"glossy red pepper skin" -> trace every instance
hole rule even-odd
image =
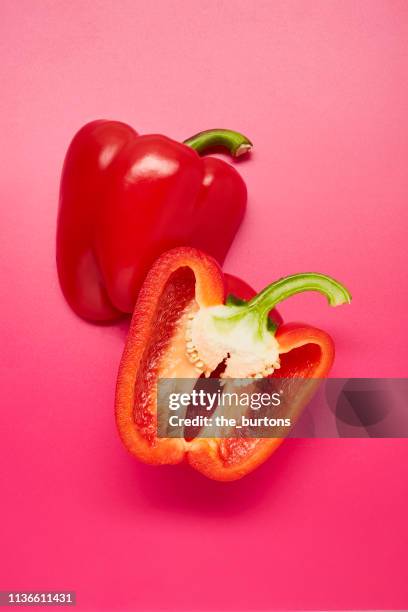
[[[209,478],[222,481],[236,480],[251,472],[271,455],[281,443],[283,439],[193,439],[157,438],[157,382],[159,378],[199,378],[194,366],[187,358],[185,334],[189,315],[198,308],[222,304],[227,293],[223,273],[214,259],[195,249],[181,248],[166,252],[157,260],[147,276],[139,295],[118,374],[115,409],[117,426],[121,438],[128,451],[145,463],[159,465],[186,462]],[[323,331],[300,323],[279,325],[276,335],[281,349],[281,368],[272,375],[281,378],[303,377],[320,379],[327,376],[334,359],[334,345],[329,335]],[[297,410],[301,410],[311,397],[304,393],[294,392],[292,401]],[[243,281],[235,280],[242,288],[244,292]]]
[[[161,135],[140,136],[129,126],[120,122],[99,120],[86,125],[75,135],[66,155],[61,182],[57,238],[57,264],[60,282],[64,294],[72,309],[83,318],[96,321],[111,321],[133,311],[139,289],[151,264],[163,252],[176,246],[189,245],[205,250],[222,263],[244,215],[247,195],[245,184],[236,170],[229,164],[217,158],[207,157],[201,158],[195,150]]]

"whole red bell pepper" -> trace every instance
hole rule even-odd
[[[230,296],[225,300],[225,287],[223,273],[214,259],[195,249],[179,248],[163,254],[156,262],[148,274],[139,295],[119,370],[116,395],[116,421],[120,436],[126,448],[139,459],[150,464],[175,464],[187,459],[191,466],[210,478],[223,481],[237,479],[249,473],[270,456],[282,439],[205,439],[157,438],[157,384],[159,378],[197,378],[214,374],[221,363],[225,365],[221,376],[236,378],[258,377],[303,378],[319,379],[327,376],[334,358],[334,346],[329,334],[301,323],[277,325],[271,322],[268,316],[272,308],[283,299],[302,291],[317,291],[325,295],[332,306],[349,302],[351,298],[346,289],[334,279],[320,274],[300,274],[280,279],[247,301]],[[292,393],[291,400],[299,411],[311,397],[305,392]]]
[[[222,264],[244,214],[247,195],[245,183],[232,166],[217,158],[198,156],[215,147],[225,147],[235,157],[250,150],[251,142],[239,133],[228,130],[210,130],[196,135],[182,144],[161,135],[139,135],[129,126],[120,122],[99,120],[85,125],[74,137],[67,152],[62,173],[57,238],[57,266],[61,286],[68,303],[78,315],[93,321],[110,321],[133,311],[139,289],[151,264],[163,252],[172,247],[189,245],[205,250]]]

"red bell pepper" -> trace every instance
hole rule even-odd
[[[344,287],[329,277],[318,274],[303,274],[287,277],[272,284],[247,302],[230,297],[224,306],[225,290],[223,273],[214,259],[195,249],[185,247],[169,251],[158,259],[148,274],[139,295],[119,371],[116,396],[116,421],[120,436],[126,448],[139,459],[150,464],[176,464],[186,459],[193,468],[216,480],[234,480],[249,473],[270,456],[282,439],[174,439],[157,437],[157,383],[159,378],[198,378],[204,373],[208,376],[224,360],[228,364],[223,375],[239,378],[265,376],[322,378],[327,376],[334,358],[333,342],[327,333],[304,324],[272,325],[267,314],[281,300],[301,291],[312,290],[322,292],[333,306],[351,301],[350,295]],[[292,399],[301,409],[310,397],[298,392]],[[214,324],[216,320],[223,323],[220,327]]]
[[[129,126],[120,122],[99,120],[86,125],[75,135],[66,155],[61,182],[57,240],[57,264],[61,287],[69,304],[78,315],[93,321],[110,321],[133,311],[137,295],[146,273],[155,259],[168,248],[189,245],[205,250],[222,264],[244,214],[247,194],[244,181],[232,166],[217,158],[198,156],[215,146],[225,147],[235,157],[250,150],[251,142],[239,133],[228,130],[210,130],[196,135],[182,144],[161,135],[139,135]]]

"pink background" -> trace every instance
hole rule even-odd
[[[58,286],[53,258],[59,176],[66,147],[75,131],[86,121],[102,117],[127,121],[143,132],[161,132],[180,140],[204,128],[226,126],[246,132],[256,144],[252,158],[237,164],[249,187],[248,214],[225,266],[259,288],[280,275],[313,269],[336,276],[348,285],[354,296],[353,306],[330,310],[319,296],[296,297],[281,308],[286,319],[303,319],[330,331],[339,350],[333,375],[408,375],[407,309],[408,77],[408,5],[404,0],[224,1],[2,1],[0,7],[0,97],[1,315],[2,390],[0,590],[76,590],[80,609],[196,610],[408,608],[407,564],[407,440],[289,441],[260,469],[242,481],[226,485],[212,482],[183,467],[155,469],[139,464],[126,454],[116,435],[112,414],[115,373],[124,343],[125,327],[96,327],[78,320],[65,305]]]

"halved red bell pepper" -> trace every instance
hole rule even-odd
[[[185,247],[172,250],[162,255],[156,262],[148,274],[139,295],[119,370],[116,395],[116,421],[120,436],[126,448],[141,461],[151,464],[174,464],[187,460],[193,468],[216,480],[234,480],[249,473],[270,456],[282,439],[174,439],[157,437],[157,383],[159,378],[197,378],[212,370],[219,357],[219,350],[228,351],[227,368],[234,377],[259,376],[260,372],[250,370],[254,363],[258,367],[261,354],[261,369],[264,376],[323,378],[327,376],[334,358],[334,346],[329,334],[301,323],[277,326],[268,321],[268,314],[277,302],[301,291],[316,290],[326,295],[331,305],[338,305],[350,301],[350,296],[344,287],[329,277],[318,274],[297,275],[277,281],[247,302],[230,297],[224,306],[225,292],[224,279],[221,269],[214,259],[195,249]],[[249,341],[245,347],[241,341],[248,330],[250,339],[260,332],[259,341],[267,347],[265,354]],[[301,408],[310,397],[301,393],[291,399]],[[217,338],[218,327],[212,325],[212,317],[223,320],[222,332]],[[240,361],[239,356],[244,353],[248,359]],[[235,342],[239,342],[239,351],[235,351]],[[210,363],[215,354],[215,362]]]
[[[182,144],[161,135],[139,135],[130,126],[120,122],[99,120],[85,125],[72,140],[65,159],[61,181],[57,239],[57,267],[62,290],[72,309],[80,316],[93,321],[110,321],[133,311],[139,289],[150,266],[161,253],[175,246],[189,245],[205,250],[222,264],[244,214],[247,195],[245,183],[232,166],[217,158],[198,156],[215,146],[224,147],[235,157],[250,150],[252,144],[244,135],[228,130],[210,130],[196,135]]]

